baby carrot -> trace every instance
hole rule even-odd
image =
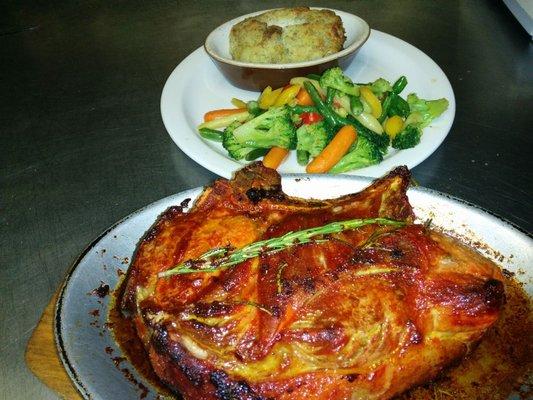
[[[245,108],[236,108],[232,109],[220,109],[214,110],[207,112],[204,116],[204,122],[206,122],[214,120],[223,117],[243,112],[248,110]]]
[[[314,103],[306,89],[302,87],[298,93],[296,97],[297,104],[299,105],[306,106],[310,106],[314,105]]]
[[[272,147],[263,159],[263,166],[270,168],[275,169],[281,164],[288,154],[289,150],[279,147]]]
[[[331,141],[306,167],[306,172],[311,173],[326,173],[343,157],[357,138],[356,128],[351,125],[344,125],[337,133]]]

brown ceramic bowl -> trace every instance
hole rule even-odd
[[[338,65],[343,69],[350,64],[357,52],[369,37],[370,29],[367,23],[359,17],[346,12],[330,9],[341,18],[346,32],[346,41],[344,45],[344,49],[336,53],[325,57],[304,62],[281,64],[253,63],[236,61],[232,59],[229,50],[229,34],[232,26],[246,18],[260,14],[270,10],[265,10],[241,16],[231,20],[219,26],[208,35],[204,45],[205,49],[223,75],[236,87],[249,90],[262,90],[267,86],[278,87],[286,85],[291,78],[311,74],[320,74],[327,69]]]

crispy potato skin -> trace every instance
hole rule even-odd
[[[329,10],[311,10],[306,7],[276,9],[244,20],[233,26],[230,33],[230,52],[233,58],[238,61],[261,63],[292,63],[312,60],[336,53],[342,49],[345,41],[345,33],[342,21],[335,13]]]
[[[229,245],[237,247],[259,240],[339,220],[380,216],[412,222],[414,216],[406,194],[410,176],[407,168],[399,167],[360,193],[323,201],[292,198],[282,192],[278,173],[254,162],[237,173],[231,181],[221,179],[205,190],[188,214],[175,206],[163,214],[141,242],[128,275],[121,307],[135,318],[138,334],[145,344],[155,371],[164,383],[187,399],[274,399],[309,400],[388,399],[414,386],[432,379],[445,368],[465,355],[468,350],[498,318],[505,296],[500,270],[493,263],[451,237],[412,223],[395,230],[371,226],[334,235],[328,241],[294,246],[286,250],[247,261],[229,270],[212,274],[188,274],[157,280],[157,273],[188,259],[195,258],[210,248]]]

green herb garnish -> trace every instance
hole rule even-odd
[[[371,218],[369,219],[354,219],[330,223],[325,225],[293,232],[289,232],[282,236],[256,242],[250,244],[238,249],[232,249],[228,247],[212,249],[205,253],[197,259],[193,260],[189,260],[165,271],[159,273],[158,277],[166,277],[179,274],[215,272],[221,270],[226,269],[252,258],[258,257],[262,253],[270,254],[278,252],[295,245],[309,243],[315,236],[326,235],[359,228],[363,226],[373,224],[386,225],[396,227],[404,226],[406,222],[383,218]]]

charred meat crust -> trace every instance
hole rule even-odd
[[[218,370],[212,372],[210,375],[210,381],[215,386],[217,399],[224,400],[233,400],[237,399],[242,400],[267,400],[267,398],[257,395],[245,381],[235,381],[229,378],[228,374],[222,371]]]
[[[261,188],[251,188],[246,191],[246,195],[251,202],[255,204],[264,199],[275,199],[281,202],[285,197],[284,193],[281,192],[281,187],[272,190],[268,190]]]
[[[504,285],[502,281],[494,279],[490,279],[483,284],[484,302],[487,307],[493,310],[498,310],[504,305],[506,300],[505,291]]]
[[[175,382],[179,382],[183,385],[191,386],[199,389],[207,393],[212,392],[217,400],[267,400],[267,398],[258,395],[245,381],[232,379],[223,371],[215,369],[191,356],[187,351],[178,344],[170,340],[166,328],[162,326],[158,326],[154,331],[150,345],[157,354],[165,358],[168,357],[173,363],[177,367],[178,371],[173,377],[167,376],[164,382],[175,390]]]
[[[177,365],[187,382],[187,384],[197,387],[205,386],[207,381],[205,372],[206,368],[200,364],[197,360],[189,355],[187,351],[178,344],[174,342],[170,341],[168,332],[164,327],[158,326],[154,331],[150,345],[161,355],[168,355],[173,362]]]

